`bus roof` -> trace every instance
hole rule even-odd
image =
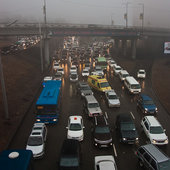
[[[32,151],[28,150],[23,150],[25,149],[18,150],[19,149],[15,150],[6,150],[1,152],[0,155],[0,169],[5,170],[28,170],[30,163],[33,157]]]
[[[106,58],[104,57],[98,57],[98,62],[106,62]]]
[[[36,103],[36,105],[53,105],[57,104],[58,100],[58,98],[60,91],[61,85],[61,81],[59,80],[53,80],[45,82],[45,86],[42,91]]]

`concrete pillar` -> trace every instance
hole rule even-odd
[[[119,39],[115,39],[115,53],[117,57],[119,53]]]
[[[123,56],[126,56],[127,52],[127,40],[122,40],[122,46]]]
[[[50,63],[49,56],[49,38],[45,38],[44,41],[44,55],[45,53],[44,60],[45,68],[47,68],[48,67]]]
[[[132,41],[132,59],[136,59],[136,48],[137,40],[135,39],[130,41]]]

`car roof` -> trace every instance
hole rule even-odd
[[[85,96],[85,97],[88,103],[95,103],[93,102],[97,103],[98,103],[98,102],[94,96],[92,95],[89,95]]]
[[[109,94],[107,95],[116,95],[116,93],[113,89],[112,91],[109,91],[105,92]]]
[[[103,115],[99,115],[94,117],[95,121],[94,119],[95,123],[95,125],[99,126],[97,125],[102,126],[100,125],[104,126],[107,126],[108,124],[106,117]]]
[[[121,72],[120,70],[121,74],[130,74],[125,70],[121,70]]]
[[[77,150],[79,147],[79,142],[77,140],[71,139],[65,139],[62,146],[62,152],[61,150],[62,154],[66,155],[64,154],[68,155],[72,155],[77,154]]]
[[[159,162],[161,162],[169,160],[169,157],[167,156],[156,147],[156,146],[152,144],[148,144],[140,147],[147,149],[146,150]]]
[[[143,100],[152,100],[149,96],[144,94],[140,94],[140,96],[141,96]]]
[[[132,122],[132,119],[130,114],[128,113],[122,113],[118,115],[119,120],[121,120],[121,122],[126,122],[124,123],[128,122]]]
[[[145,70],[143,69],[139,69],[139,72],[145,72]]]
[[[70,123],[81,123],[82,117],[83,116],[70,116],[69,119],[70,119]]]
[[[145,116],[145,120],[146,118],[150,123],[152,126],[161,126],[161,125],[157,119],[153,116]]]

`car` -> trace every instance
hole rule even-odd
[[[131,144],[135,144],[139,142],[138,133],[134,123],[130,114],[128,113],[123,113],[119,114],[116,118],[116,129],[118,133],[119,137],[119,141],[123,143]]]
[[[91,66],[92,65],[88,62],[86,62],[84,67],[86,68],[84,69],[90,70]]]
[[[114,157],[111,155],[105,155],[101,156],[95,156],[94,161],[94,170],[117,170],[117,168]]]
[[[87,117],[90,117],[97,116],[102,114],[102,111],[98,102],[93,95],[87,95],[89,96],[85,96],[85,101],[83,105],[85,113],[87,113],[85,114],[89,116]]]
[[[109,107],[120,107],[120,101],[115,91],[113,90],[108,90],[110,91],[106,91],[105,94],[106,99]]]
[[[60,66],[57,70],[57,72],[62,73],[63,76],[64,74],[64,69],[61,67]]]
[[[58,62],[54,62],[53,67],[54,70],[57,70],[60,66]]]
[[[108,122],[105,115],[98,115],[100,116],[95,116],[94,119],[94,128],[92,128],[92,133],[94,141],[94,145],[100,148],[107,147],[113,146],[112,145],[112,137],[111,130],[109,126]]]
[[[129,73],[125,70],[121,70],[119,73],[119,77],[121,81],[124,81],[126,77],[130,76],[129,75]]]
[[[83,121],[82,116],[70,116],[68,120],[68,126],[66,128],[68,129],[67,134],[67,139],[74,139],[79,141],[83,141],[84,137],[84,133],[83,129],[85,128],[83,124]]]
[[[45,147],[45,142],[47,138],[47,129],[45,124],[43,123],[35,123],[32,129],[32,131],[28,139],[28,141],[26,147],[27,150],[31,150],[33,154],[33,157],[36,158],[40,158],[44,155]]]
[[[95,67],[95,72],[97,73],[95,75],[100,75],[103,76],[104,75],[104,73],[102,69],[100,66],[97,66]],[[93,75],[94,75],[94,74]]]
[[[113,66],[117,64],[116,63],[114,60],[110,60],[109,63],[108,63],[110,68],[111,68],[115,67]]]
[[[115,75],[119,75],[118,74],[122,69],[120,66],[115,64],[113,67],[113,68]]]
[[[65,139],[62,146],[59,160],[59,168],[57,169],[62,170],[73,170],[71,169],[79,170],[80,168],[81,158],[80,160],[81,154],[81,150],[79,141],[72,139]]]
[[[146,76],[146,73],[144,69],[139,69],[137,73],[137,78],[143,78],[143,80]]]
[[[83,77],[87,76],[85,77],[89,76],[89,70],[87,69],[83,69],[82,74]]]
[[[70,73],[75,72],[77,72],[77,67],[74,65],[72,65],[70,69]]]
[[[82,95],[80,96],[83,97],[89,95],[93,95],[93,93],[89,85],[85,82],[79,81],[81,82],[78,82],[77,86],[78,94]]]
[[[142,119],[141,124],[141,125],[146,135],[149,139],[152,144],[161,145],[169,144],[168,143],[168,138],[166,134],[165,135],[165,131],[157,119],[153,116],[146,116]]]
[[[147,95],[143,94],[140,94],[137,100],[137,107],[145,114],[155,114],[159,111],[158,110],[152,99]]]
[[[155,146],[156,145],[151,144],[147,144],[147,145],[140,146],[137,150],[136,154],[138,159],[139,163],[140,166],[149,170],[163,170],[161,169],[165,170],[169,170],[170,168],[170,158],[164,153]]]
[[[73,82],[77,82],[78,81],[78,77],[77,72],[71,72],[70,75],[70,81]]]
[[[53,79],[54,80],[62,80],[62,73],[57,71],[54,76]]]

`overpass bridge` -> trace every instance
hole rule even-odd
[[[139,27],[128,27],[112,25],[105,25],[83,24],[62,24],[52,23],[48,23],[45,25],[43,24],[41,28],[42,35],[46,35],[44,39],[45,62],[47,66],[49,63],[49,42],[48,42],[50,37],[69,36],[99,36],[110,37],[114,39],[115,41],[115,48],[118,49],[121,40],[121,44],[124,55],[126,55],[127,47],[127,40],[129,40],[131,45],[131,48],[132,58],[136,59],[136,47],[137,41],[138,39],[149,38],[157,38],[155,39],[163,38],[170,39],[170,29],[163,28],[159,28],[143,27],[145,28]],[[40,24],[34,23],[22,23],[20,24],[16,23],[9,26],[4,24],[0,24],[0,36],[21,36],[40,35]]]

